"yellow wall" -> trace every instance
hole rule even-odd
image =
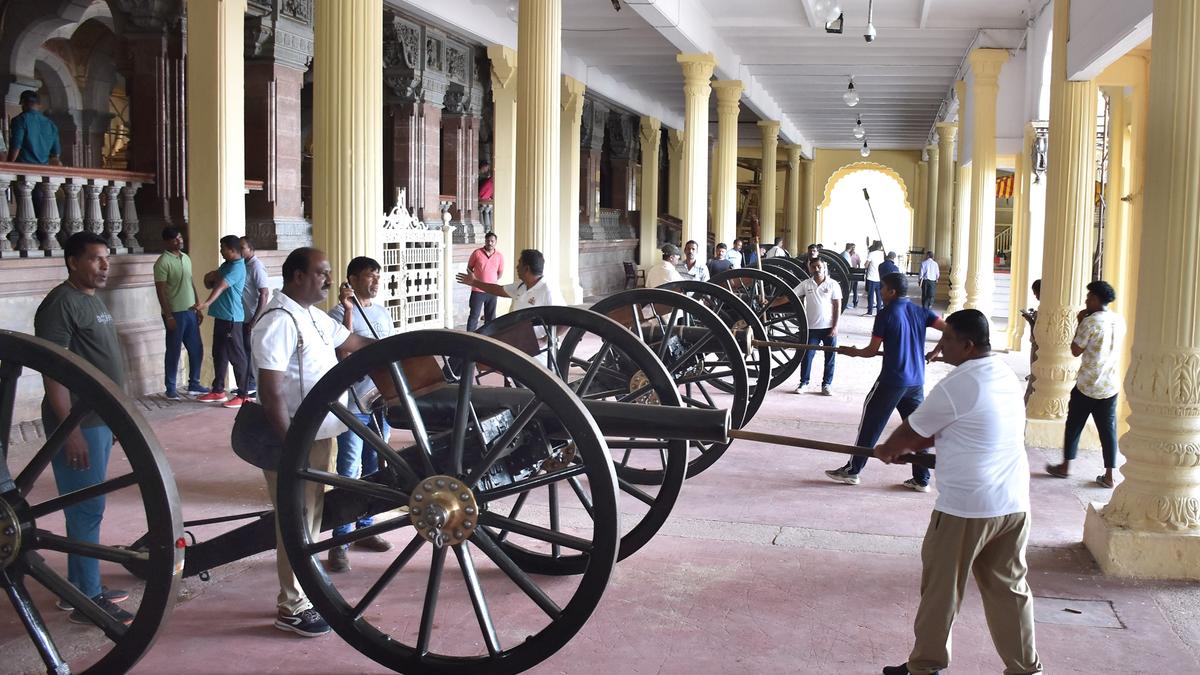
[[[826,149],[816,149],[812,166],[817,204],[804,206],[807,208],[815,208],[827,198],[830,178],[843,166],[859,162],[868,162],[883,165],[894,170],[899,176],[907,193],[908,205],[915,208],[917,204],[917,175],[922,153],[918,150],[906,151],[894,150],[873,150],[868,158],[863,158],[858,150]]]

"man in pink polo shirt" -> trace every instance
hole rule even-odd
[[[469,259],[467,269],[473,277],[483,282],[491,284],[498,283],[504,263],[503,255],[496,249],[497,235],[493,232],[488,232],[484,239],[484,246],[473,251]],[[485,325],[495,318],[497,297],[476,287],[472,287],[469,302],[469,314],[467,326],[468,331],[474,331],[478,327],[481,311]]]

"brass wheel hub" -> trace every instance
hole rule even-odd
[[[639,370],[630,377],[629,386],[629,392],[631,393],[650,385],[649,379],[642,370]],[[630,402],[636,403],[656,405],[661,404],[657,392],[651,391]]]
[[[469,539],[476,527],[479,513],[474,493],[460,480],[446,475],[437,475],[426,478],[417,485],[410,498],[409,515],[418,532],[428,541],[438,547],[458,545]]]
[[[0,570],[4,569],[10,565],[16,560],[20,550],[21,540],[21,528],[17,515],[6,501],[0,500]]]

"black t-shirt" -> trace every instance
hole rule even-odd
[[[732,262],[727,259],[713,259],[708,261],[707,266],[711,277],[716,275],[722,272],[733,268]]]
[[[97,296],[84,293],[64,282],[51,290],[39,306],[34,317],[35,335],[65,348],[97,367],[121,388],[125,382],[125,371],[113,318],[103,301]],[[43,423],[49,428],[53,426],[49,422],[57,419],[44,397],[42,404]],[[89,427],[99,426],[103,423],[95,414],[85,417],[80,426]],[[77,401],[72,393],[72,405]]]

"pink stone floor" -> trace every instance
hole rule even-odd
[[[689,481],[665,529],[640,553],[619,564],[600,607],[574,641],[532,672],[545,673],[873,673],[907,658],[918,595],[920,541],[935,497],[899,488],[908,469],[872,463],[857,488],[828,481],[821,471],[840,465],[841,458],[818,452],[739,442],[712,469]],[[1087,485],[1098,470],[1099,458],[1085,455],[1070,481],[1047,478],[1040,469],[1056,453],[1030,448],[1033,503],[1030,582],[1038,599],[1037,642],[1047,673],[1200,674],[1200,585],[1120,580],[1102,575],[1080,543],[1086,502],[1107,500],[1108,491]],[[276,573],[270,552],[214,571],[212,581],[186,580],[183,596],[152,650],[135,669],[138,673],[364,673],[387,672],[333,635],[308,641],[272,629]],[[260,474],[233,457],[225,441],[233,413],[192,403],[153,423],[175,473],[188,520],[263,507],[268,503]],[[839,358],[834,398],[792,393],[795,381],[773,391],[749,429],[853,443],[862,399],[878,371],[878,361]],[[977,594],[971,585],[954,636],[952,673],[996,673],[1004,670],[991,645]],[[864,343],[870,324],[851,309],[843,326],[843,343]],[[0,607],[0,653],[17,654],[10,611]],[[392,557],[352,551],[355,571],[382,568]],[[475,645],[480,635],[471,618],[448,616],[443,620]],[[1091,614],[1074,614],[1062,608],[1097,608],[1108,611],[1109,627],[1089,627]],[[25,672],[28,660],[0,656],[0,672]],[[1023,377],[1025,354],[1003,356]],[[937,363],[928,369],[931,385],[949,369]],[[53,630],[65,625],[60,614],[47,609]],[[105,529],[121,527],[112,505]],[[114,571],[105,582],[119,586],[122,576]],[[220,529],[197,530],[202,539]]]

